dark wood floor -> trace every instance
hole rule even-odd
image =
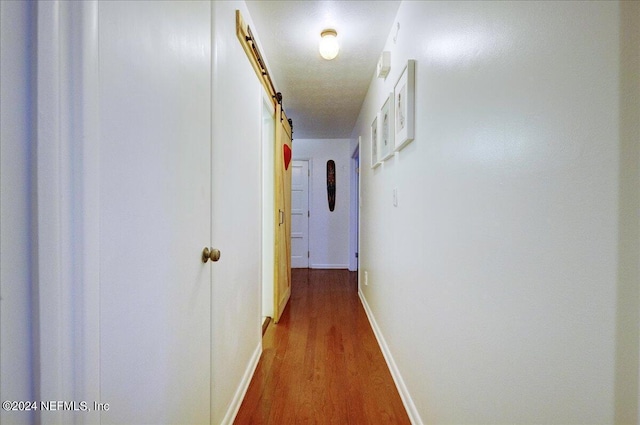
[[[288,306],[278,325],[270,324],[263,338],[263,353],[252,381],[236,418],[235,424],[380,424],[409,424],[410,422],[358,297],[356,273],[340,270],[322,270],[294,269],[292,275],[292,295]]]

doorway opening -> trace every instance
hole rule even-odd
[[[349,271],[357,271],[359,266],[359,221],[360,191],[359,193],[360,183],[359,179],[360,171],[360,161],[359,152],[361,137],[359,137],[358,142],[351,156],[350,185],[350,240],[349,263]]]
[[[274,313],[274,264],[275,258],[274,254],[275,234],[274,224],[275,218],[274,210],[275,206],[274,198],[275,176],[274,170],[275,156],[273,147],[275,143],[275,113],[272,101],[263,91],[262,104],[262,219],[262,302],[262,314],[263,334]]]

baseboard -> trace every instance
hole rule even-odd
[[[232,425],[239,410],[247,391],[258,364],[262,351],[261,341],[254,352],[232,401],[221,423],[223,425]]]
[[[314,269],[348,269],[348,264],[310,264],[309,268]]]
[[[389,369],[395,384],[406,410],[410,420],[413,425],[423,425],[421,418],[411,397],[392,355],[379,327],[362,291],[358,291],[360,300],[365,311]]]

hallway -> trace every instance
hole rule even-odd
[[[287,424],[298,423],[379,424],[383,423],[408,424],[409,420],[357,294],[357,273],[340,270],[292,269],[292,293],[290,303],[278,325],[269,325],[263,339],[264,351],[235,421],[236,424]]]
[[[340,1],[296,0],[0,1],[0,401],[92,401],[111,408],[101,411],[0,409],[0,425],[44,423],[149,424],[352,423],[473,424],[640,424],[640,1]],[[307,160],[308,196],[289,197],[295,161]],[[320,55],[319,43],[333,29],[340,54],[329,62]],[[290,234],[306,211],[308,239],[290,251]],[[292,252],[308,260],[309,270],[295,270],[292,284],[286,264]],[[262,318],[283,312],[282,321],[261,333]],[[358,293],[354,276],[340,269],[357,268]]]

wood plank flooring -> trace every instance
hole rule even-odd
[[[263,352],[258,366],[234,423],[239,425],[252,424],[411,424],[357,294],[357,275],[344,270],[325,270],[293,269],[292,274],[292,292],[290,302],[278,325],[270,324],[263,338]]]

